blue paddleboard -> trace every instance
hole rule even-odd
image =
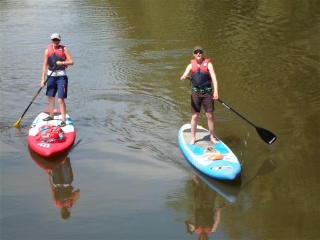
[[[184,124],[180,129],[178,135],[178,140],[179,146],[182,152],[189,163],[194,167],[204,174],[210,177],[215,179],[226,180],[234,180],[240,176],[241,170],[241,164],[236,156],[221,140],[216,137],[220,142],[217,144],[213,144],[210,140],[210,135],[208,130],[200,126],[197,126],[197,134],[196,132],[197,139],[194,145],[188,144],[191,138],[191,124]]]

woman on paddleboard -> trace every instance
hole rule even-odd
[[[69,65],[73,65],[74,62],[69,52],[65,46],[60,45],[61,37],[59,33],[53,33],[51,36],[51,40],[52,42],[45,51],[42,73],[41,83],[41,87],[47,85],[47,89],[46,94],[48,96],[49,108],[50,111],[49,116],[42,120],[46,121],[50,121],[54,119],[54,112],[55,96],[58,91],[58,100],[60,108],[62,119],[60,126],[62,127],[66,126],[66,105],[64,99],[67,98],[68,80],[66,73],[66,69]],[[48,78],[46,83],[45,80],[46,74]]]
[[[214,135],[214,118],[213,114],[214,110],[214,99],[218,99],[218,85],[214,69],[212,64],[209,59],[204,57],[204,52],[201,46],[196,46],[193,50],[193,55],[194,59],[192,59],[190,64],[187,67],[184,73],[181,77],[181,80],[185,80],[191,72],[192,93],[191,96],[191,110],[192,114],[191,123],[191,139],[189,144],[194,144],[196,141],[196,128],[200,114],[201,105],[203,107],[206,113],[207,120],[210,133],[210,140],[215,144],[219,142]],[[211,87],[213,82],[213,88]]]
[[[70,218],[70,210],[76,203],[80,196],[80,189],[74,190],[74,187],[72,186],[73,178],[73,173],[70,160],[67,156],[65,161],[61,165],[50,172],[47,172],[48,181],[49,187],[51,191],[52,197],[53,202],[56,207],[60,209],[61,218],[66,219]]]

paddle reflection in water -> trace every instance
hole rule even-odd
[[[268,159],[264,161],[258,170],[254,177],[253,177],[248,181],[241,187],[241,190],[245,188],[248,184],[258,177],[265,175],[271,172],[276,169],[277,165],[276,162],[271,159]]]
[[[209,178],[197,172],[193,172],[192,177],[192,181],[193,197],[194,201],[193,206],[193,218],[185,221],[186,228],[187,230],[187,234],[191,235],[194,233],[198,235],[198,239],[204,240],[209,238],[209,236],[215,233],[218,227],[223,214],[222,211],[222,207],[225,206],[226,202],[232,202],[236,201],[238,194],[240,190],[241,180],[226,184]]]
[[[46,171],[47,175],[47,179],[49,188],[51,192],[53,204],[60,209],[61,218],[65,220],[70,218],[70,210],[76,203],[80,196],[80,189],[74,190],[72,183],[74,179],[73,172],[70,159],[67,155],[63,155],[57,158],[53,159],[47,159],[41,156],[29,149],[31,157],[36,163],[39,166]]]

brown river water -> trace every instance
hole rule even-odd
[[[120,0],[0,0],[1,83],[0,102],[1,157],[0,168],[0,239],[164,239],[197,239],[201,236],[186,227],[186,223],[201,222],[205,225],[215,224],[215,231],[207,235],[208,239],[320,239],[319,111],[320,107],[320,2],[313,0],[259,1],[225,0]],[[214,65],[219,85],[219,98],[256,125],[272,131],[279,138],[271,146],[263,142],[255,128],[216,101],[215,106],[216,135],[233,150],[242,164],[241,178],[234,182],[209,180],[191,168],[183,156],[176,141],[179,128],[190,121],[190,84],[179,80],[192,56],[192,48],[199,43]],[[76,63],[67,69],[69,85],[67,108],[77,130],[76,145],[68,155],[51,162],[36,156],[29,151],[27,139],[28,127],[39,112],[47,107],[47,99],[43,89],[21,121],[20,128],[13,127],[39,89],[44,51],[53,32],[58,31]],[[71,215],[63,218],[60,209],[53,200],[48,179],[55,174],[61,177],[63,170],[68,170],[75,202],[68,210]],[[206,126],[205,116],[202,112],[199,124]]]

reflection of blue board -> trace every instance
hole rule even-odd
[[[240,191],[241,190],[241,178],[238,178],[240,181],[235,181],[229,182],[216,180],[209,177],[201,173],[197,170],[193,169],[194,173],[205,183],[213,190],[223,197],[224,198],[229,202],[235,202]]]
[[[180,129],[178,135],[178,140],[180,148],[189,163],[201,172],[212,178],[224,180],[234,180],[240,175],[241,171],[241,166],[239,161],[232,151],[219,139],[219,143],[214,145],[210,140],[209,131],[197,125],[197,139],[198,139],[194,145],[187,144],[191,137],[191,124],[184,124]],[[209,155],[205,154],[206,150],[212,148],[218,151],[223,155],[223,160],[211,160]]]

